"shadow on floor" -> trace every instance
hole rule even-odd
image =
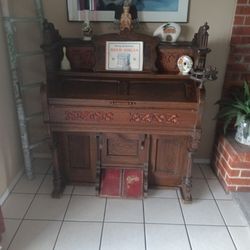
[[[243,212],[244,213],[249,225],[250,225],[250,192],[239,192],[235,193],[232,193],[235,200],[237,201],[241,208]]]

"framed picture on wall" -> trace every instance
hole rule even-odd
[[[139,23],[140,22],[187,22],[188,14],[189,0],[132,0],[131,2],[136,8],[138,12]],[[68,18],[69,21],[83,21],[87,19],[91,21],[114,21],[115,11],[117,7],[123,5],[124,0],[67,0],[67,4]]]

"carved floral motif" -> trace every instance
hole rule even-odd
[[[177,124],[178,122],[178,116],[174,114],[170,114],[152,113],[142,113],[136,112],[138,113],[130,113],[130,122],[150,123],[154,123],[169,124]]]
[[[159,56],[161,69],[165,72],[179,72],[179,70],[177,66],[177,61],[180,56],[187,55],[191,57],[192,59],[193,55],[193,51],[190,49],[179,49],[181,48],[175,49],[167,48],[162,48],[160,51]]]
[[[65,111],[65,120],[76,121],[112,121],[114,116],[115,115],[111,112],[106,112],[98,111],[100,112],[82,111]]]

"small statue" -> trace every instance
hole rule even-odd
[[[85,20],[82,25],[82,29],[83,39],[85,41],[90,41],[92,38],[92,31],[93,31],[89,20]]]
[[[126,29],[130,31],[132,28],[132,17],[129,11],[130,11],[130,6],[128,5],[124,5],[123,8],[123,12],[120,19],[120,31],[124,31]]]
[[[82,31],[82,38],[84,41],[88,41],[92,40],[92,36],[93,30],[89,20],[89,10],[85,10],[84,13],[84,22],[83,22],[81,27]]]

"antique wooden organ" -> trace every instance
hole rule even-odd
[[[45,53],[47,76],[47,84],[43,86],[41,91],[45,123],[48,125],[53,153],[54,197],[59,197],[66,184],[95,183],[97,193],[104,196],[125,197],[141,197],[146,194],[149,186],[163,187],[180,187],[183,199],[187,201],[191,200],[191,184],[192,154],[198,147],[201,135],[201,118],[205,92],[203,86],[196,80],[191,79],[190,75],[180,75],[176,63],[179,57],[183,55],[189,55],[194,61],[193,72],[204,72],[206,55],[209,51],[207,47],[207,24],[201,27],[192,42],[182,42],[172,43],[160,42],[157,38],[133,32],[124,32],[113,34],[105,34],[94,37],[92,41],[87,42],[80,39],[62,39],[52,24],[46,22],[44,26],[44,42],[42,46]],[[106,46],[106,41],[143,41],[143,71],[110,71],[105,68]],[[63,55],[63,46],[66,46],[66,54],[71,66],[71,70],[61,70],[60,66]]]

